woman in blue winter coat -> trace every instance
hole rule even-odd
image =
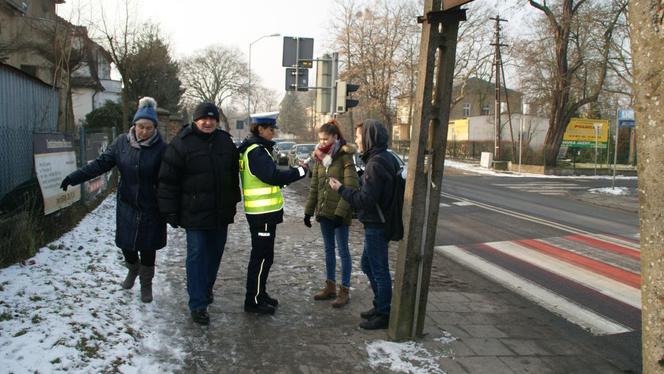
[[[140,277],[141,293],[141,300],[146,303],[152,301],[152,281],[157,250],[166,246],[166,223],[159,213],[157,197],[158,174],[163,153],[166,147],[158,131],[157,104],[153,98],[145,97],[139,101],[139,107],[132,121],[133,125],[126,134],[120,134],[98,159],[69,174],[61,183],[61,188],[66,191],[68,186],[74,186],[103,174],[115,166],[119,169],[120,179],[117,191],[116,226],[115,243],[122,250],[128,270],[128,274],[122,284],[123,289],[131,289],[137,277]]]

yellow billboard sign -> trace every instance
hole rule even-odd
[[[572,118],[569,123],[563,137],[563,141],[562,145],[573,147],[594,147],[595,142],[599,143],[597,147],[604,148],[608,140],[609,121],[600,119],[590,119]]]
[[[462,119],[460,120],[449,121],[447,139],[449,141],[468,141],[469,133],[469,119]]]

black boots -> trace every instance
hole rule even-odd
[[[153,300],[152,291],[152,280],[154,276],[155,266],[148,266],[140,265],[139,272],[140,281],[141,289],[141,301],[147,303],[151,302]]]
[[[125,262],[125,265],[128,269],[128,273],[125,279],[121,284],[122,288],[127,289],[131,289],[134,285],[135,281],[139,274],[139,268],[140,264],[138,262],[136,263],[129,263]]]
[[[265,293],[261,294],[259,294],[258,298],[259,302],[261,302],[269,305],[275,307],[277,307],[279,304],[278,300],[271,297],[270,296],[269,294]]]
[[[245,302],[244,307],[244,311],[248,313],[252,313],[268,315],[273,315],[275,312],[275,308],[271,305],[263,301],[259,301],[259,303],[255,304],[251,302]]]
[[[363,312],[360,313],[361,318],[366,319],[370,319],[377,314],[375,307],[367,311]]]
[[[360,323],[359,326],[360,328],[368,330],[387,329],[389,325],[389,315],[376,313],[371,317],[367,320]]]
[[[192,320],[196,323],[200,325],[208,325],[210,321],[210,318],[208,313],[207,310],[192,310],[191,313]]]

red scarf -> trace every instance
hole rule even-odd
[[[318,162],[322,162],[323,159],[328,153],[331,149],[334,144],[335,143],[333,143],[326,146],[322,146],[319,144],[316,148],[314,152],[315,157]]]

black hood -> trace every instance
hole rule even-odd
[[[372,119],[363,120],[362,133],[362,144],[364,152],[362,159],[368,159],[373,154],[381,152],[387,149],[388,139],[388,133],[386,128],[378,120]]]
[[[271,152],[275,143],[261,137],[252,134],[245,138],[239,147],[238,150],[242,155],[248,147],[254,144],[258,144],[263,146]]]

